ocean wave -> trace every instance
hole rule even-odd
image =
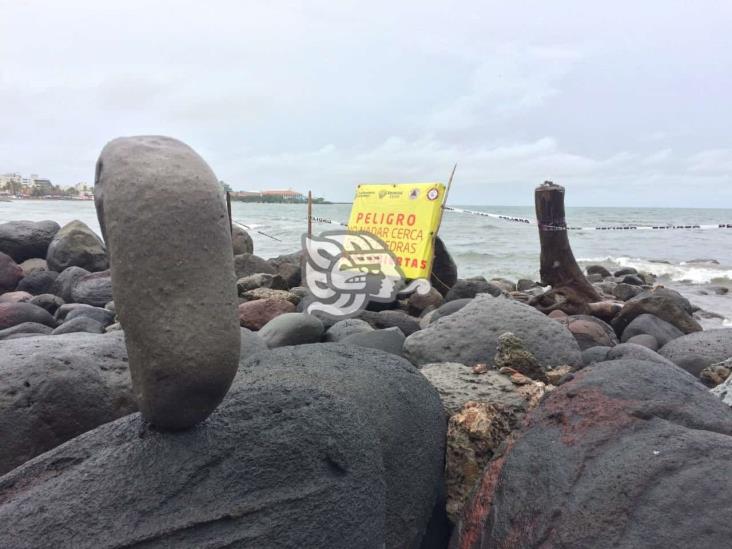
[[[724,284],[732,284],[732,269],[710,263],[692,263],[684,262],[677,264],[659,260],[652,260],[628,257],[594,257],[592,258],[578,258],[579,262],[584,264],[593,263],[600,263],[616,265],[620,267],[632,267],[642,271],[653,273],[660,278],[675,282],[681,282],[693,284],[707,284],[711,283]]]

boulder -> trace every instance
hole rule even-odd
[[[426,328],[414,333],[405,340],[404,353],[414,364],[425,364],[433,362],[458,362],[471,366],[478,363],[492,364],[499,336],[510,331],[523,341],[528,351],[534,354],[544,369],[561,365],[579,366],[582,362],[580,349],[572,334],[563,326],[530,306],[502,297],[496,298],[481,294],[457,312],[433,322]]]
[[[638,295],[644,291],[637,285],[633,285],[623,282],[614,285],[611,289],[611,294],[618,299],[622,301],[627,301]]]
[[[47,264],[46,260],[41,258],[30,258],[32,259],[27,259],[21,263],[19,265],[23,271],[24,275],[27,276],[32,273],[39,271],[44,271],[48,270]],[[45,251],[43,255],[45,259],[45,256]]]
[[[239,295],[241,295],[250,290],[261,288],[268,288],[276,290],[287,290],[288,287],[285,281],[279,275],[275,275],[264,273],[258,273],[244,277],[237,280],[237,288]]]
[[[496,278],[492,278],[489,282],[494,285],[499,287],[503,291],[507,293],[515,292],[517,289],[516,283],[510,280],[503,278],[498,277]]]
[[[597,274],[604,278],[612,276],[610,272],[602,265],[591,265],[586,268],[586,272],[588,275]]]
[[[444,302],[443,296],[434,288],[430,288],[429,292],[425,294],[421,294],[417,292],[410,294],[407,300],[407,306],[409,314],[416,316],[421,315],[424,311],[434,309],[440,307]]]
[[[241,344],[240,347],[240,361],[245,360],[257,353],[268,350],[267,344],[264,341],[257,333],[241,326],[240,331]]]
[[[444,304],[434,311],[429,320],[429,325],[439,319],[450,315],[458,311],[471,302],[473,298],[463,298],[444,303]]]
[[[626,342],[631,338],[638,335],[643,334],[651,335],[655,337],[660,347],[662,347],[672,340],[684,335],[684,333],[669,322],[667,322],[654,315],[648,314],[641,314],[633,319],[622,332],[621,341]]]
[[[691,376],[678,368],[633,359],[596,364],[573,375],[574,379],[553,390],[528,417],[524,431],[514,436],[488,466],[451,539],[451,548],[499,547],[516,548],[560,547],[570,549],[629,547],[676,549],[726,546],[732,534],[732,523],[719,519],[731,511],[732,476],[728,475],[732,451],[732,413]]]
[[[732,357],[732,328],[719,329],[693,333],[675,339],[666,344],[659,350],[659,354],[687,371],[693,375],[698,376],[703,369],[712,364],[723,361]]]
[[[44,309],[30,303],[24,302],[12,302],[10,303],[0,303],[0,330],[12,327],[25,322],[32,322],[42,324],[54,328],[57,326],[56,320]]]
[[[252,254],[254,250],[253,240],[244,227],[235,222],[232,225],[232,241],[233,255]]]
[[[0,303],[8,303],[29,302],[32,300],[33,296],[29,293],[25,291],[13,291],[0,294]]]
[[[96,208],[101,228],[110,249],[112,286],[117,314],[125,332],[133,385],[142,415],[157,428],[168,430],[186,429],[205,419],[223,399],[236,372],[240,350],[240,339],[231,234],[224,195],[219,181],[204,160],[191,148],[177,140],[159,136],[139,136],[113,140],[105,146],[99,157],[94,191]],[[76,283],[75,293],[82,284],[85,278]]]
[[[4,474],[28,460],[102,424],[136,411],[136,406],[131,387],[123,334],[101,335],[77,333],[49,337],[45,336],[2,341],[0,345],[0,441],[0,474]],[[0,546],[9,547],[14,545],[0,542]]]
[[[75,220],[68,223],[57,232],[48,246],[46,257],[48,268],[59,273],[68,268],[74,266],[83,268],[91,272],[103,271],[109,268],[106,247],[100,238],[85,224],[79,220]]]
[[[617,334],[622,334],[626,327],[637,317],[643,314],[651,314],[673,325],[685,334],[702,331],[702,327],[698,323],[678,299],[665,293],[657,292],[644,292],[626,302],[620,312],[612,321],[612,325]]]
[[[0,294],[15,290],[18,284],[24,276],[22,268],[7,254],[0,252]]]
[[[668,360],[654,351],[645,346],[639,345],[634,343],[626,342],[618,345],[610,349],[606,356],[606,360],[609,361],[624,359],[633,359],[641,361],[652,362],[669,366],[674,366],[673,362]]]
[[[113,299],[112,292],[112,283],[110,271],[101,271],[82,276],[76,282],[73,286],[71,292],[71,301],[97,307],[103,307]]]
[[[384,547],[385,500],[384,467],[373,426],[347,403],[334,398],[317,387],[282,389],[274,382],[254,387],[242,386],[232,390],[220,408],[196,428],[174,433],[163,433],[148,429],[138,413],[100,427],[43,455],[0,479],[0,547],[68,547],[70,539],[77,549],[108,547],[172,547],[183,549],[238,547]]]
[[[614,272],[614,276],[617,277],[622,277],[628,275],[633,275],[638,274],[638,270],[632,267],[626,267],[618,270]]]
[[[454,261],[441,238],[437,235],[435,239],[434,256],[430,280],[432,287],[436,289],[444,296],[455,283],[457,280],[458,274],[457,267]]]
[[[44,309],[53,315],[57,310],[61,306],[65,303],[63,299],[55,295],[51,294],[40,294],[42,295],[35,296],[28,302],[32,304],[40,307]]]
[[[572,315],[567,317],[565,324],[576,340],[579,346],[582,351],[591,347],[600,346],[612,347],[618,344],[618,339],[612,327],[600,319],[589,315]]]
[[[68,303],[72,302],[72,291],[78,280],[89,274],[89,271],[80,267],[74,266],[66,269],[58,275],[53,284],[49,293],[51,293],[59,297]]]
[[[10,256],[17,262],[21,262],[27,259],[46,256],[49,245],[60,228],[57,222],[47,220],[38,222],[20,220],[0,223],[0,251]]]
[[[511,332],[507,332],[500,335],[497,340],[497,349],[494,358],[494,363],[496,368],[501,372],[504,368],[508,368],[529,378],[537,381],[548,382],[545,373],[535,356],[525,348],[523,341]]]
[[[291,345],[299,345],[309,343],[316,343],[320,341],[324,331],[323,324],[318,318],[308,314],[295,312],[279,315],[271,320],[261,328],[258,334],[265,342],[269,348],[273,348]]]
[[[725,405],[732,407],[732,377],[728,377],[726,381],[712,389],[711,389],[710,393],[721,400]]]
[[[632,344],[640,345],[645,347],[653,351],[657,351],[659,347],[659,344],[657,340],[654,336],[647,334],[639,334],[627,339],[627,343]]]
[[[341,339],[340,342],[344,344],[354,345],[376,349],[401,356],[403,346],[405,339],[403,332],[397,327],[388,328],[352,334]]]
[[[517,281],[516,288],[517,290],[523,292],[536,288],[541,289],[541,286],[536,282],[532,280],[528,279],[520,279]]]
[[[49,335],[54,329],[46,325],[34,322],[26,322],[1,330],[0,331],[0,340],[5,340],[17,334],[26,334]]]
[[[395,327],[399,328],[404,335],[408,336],[420,329],[419,321],[401,310],[386,310],[378,312],[368,311],[363,311],[358,317],[367,322],[373,327],[377,329],[390,328]]]
[[[622,284],[626,284],[638,287],[645,285],[645,280],[638,275],[627,275],[622,278]]]
[[[302,250],[289,254],[281,255],[267,260],[270,265],[275,269],[278,274],[285,282],[289,288],[299,286],[302,281],[302,269],[301,265],[303,254]]]
[[[237,280],[257,273],[276,274],[276,270],[264,259],[257,256],[251,253],[245,253],[234,256],[234,266],[236,278]]]
[[[56,279],[59,275],[58,272],[45,270],[37,270],[27,275],[18,283],[17,288],[18,290],[25,291],[33,295],[38,295],[50,293]]]
[[[603,362],[607,360],[607,355],[611,348],[602,346],[597,346],[586,349],[582,352],[582,356],[584,365],[589,365],[598,362]]]
[[[339,342],[349,336],[354,334],[373,331],[374,329],[370,324],[363,320],[358,318],[350,318],[335,322],[325,333],[324,341],[329,342]]]
[[[113,323],[115,318],[115,313],[104,308],[78,304],[79,306],[71,308],[64,317],[66,321],[79,317],[87,317],[95,320],[105,327]]]
[[[279,290],[267,288],[254,288],[256,289],[245,291],[240,297],[243,302],[250,301],[272,299],[276,299],[288,301],[294,305],[300,304],[300,299],[297,295],[285,290]]]
[[[282,314],[295,312],[295,306],[290,302],[283,299],[271,298],[266,298],[242,303],[238,306],[238,310],[240,325],[249,329],[257,331],[274,318]]]
[[[77,316],[77,317],[65,320],[62,324],[53,330],[52,335],[58,335],[77,332],[96,333],[98,334],[105,333],[105,326],[95,319],[85,316]]]
[[[348,409],[359,413],[375,431],[375,436],[369,432],[359,433],[359,440],[378,450],[377,462],[383,463],[386,492],[386,539],[373,547],[419,547],[442,481],[444,461],[446,422],[437,392],[406,360],[375,350],[336,344],[313,344],[281,348],[259,354],[242,364],[237,382],[253,388],[273,384],[282,389],[302,387],[315,392],[324,391],[345,402]],[[343,530],[347,527],[331,520],[332,527]],[[298,547],[324,547],[322,543],[308,545],[301,543]],[[371,546],[360,541],[355,547]],[[333,547],[350,547],[346,544],[338,544]]]
[[[461,280],[457,280],[451,289],[445,294],[445,301],[449,302],[461,299],[470,298],[474,298],[477,294],[486,293],[496,297],[503,293],[502,288],[493,282],[488,282],[484,277],[476,277],[471,279]]]

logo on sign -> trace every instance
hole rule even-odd
[[[410,191],[409,198],[413,200],[417,199],[419,196],[420,192],[418,188],[415,188]]]
[[[436,188],[431,188],[427,193],[427,198],[432,201],[436,200],[439,196],[439,190]]]

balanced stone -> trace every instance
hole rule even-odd
[[[223,192],[217,178],[202,158],[188,146],[171,138],[156,136],[118,138],[106,145],[99,158],[95,186],[95,202],[102,232],[109,247],[113,294],[118,316],[125,331],[133,386],[143,415],[157,428],[171,430],[188,428],[205,419],[223,399],[236,372],[240,350],[240,339],[231,234]]]

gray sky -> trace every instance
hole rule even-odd
[[[534,187],[547,178],[566,185],[568,205],[732,207],[732,2],[658,0],[601,2],[575,1],[538,2],[324,1],[66,1],[0,0],[0,172],[38,173],[61,185],[93,180],[94,162],[104,143],[119,135],[166,134],[189,143],[208,161],[218,176],[238,190],[290,187],[336,200],[350,200],[357,182],[446,181],[453,162],[459,162],[451,204],[532,204]]]

